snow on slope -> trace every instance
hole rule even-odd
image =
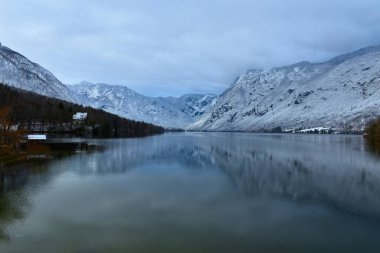
[[[51,73],[39,65],[32,62],[22,55],[0,44],[0,83],[26,90],[51,97],[58,98],[96,108],[100,108],[123,117],[155,124],[170,128],[183,128],[197,120],[216,100],[216,95],[185,95],[179,98],[169,97],[166,98],[162,97],[153,98],[142,95],[124,86],[116,86],[104,84],[93,84],[84,82],[80,84],[68,87],[63,84]]]
[[[32,91],[39,94],[62,99],[69,101],[73,100],[67,87],[63,84],[50,72],[37,64],[32,62],[22,55],[0,44],[0,82],[8,85],[27,90]]]
[[[51,73],[37,64],[30,61],[20,54],[0,44],[0,82],[8,85],[27,90],[51,97],[72,101],[97,108],[101,108],[109,112],[117,114],[123,117],[144,121],[170,128],[187,128],[192,130],[235,131],[244,131],[267,130],[279,126],[283,128],[294,128],[333,127],[346,130],[361,130],[367,122],[380,114],[380,46],[364,48],[355,52],[337,57],[324,63],[316,63],[303,62],[288,66],[266,70],[250,70],[240,76],[232,86],[217,98],[213,95],[185,95],[179,98],[167,97],[148,97],[135,92],[124,86],[115,86],[104,84],[83,83],[67,87],[63,84]]]
[[[169,97],[148,97],[140,94],[124,86],[104,84],[94,84],[87,82],[81,82],[80,84],[68,86],[72,92],[76,102],[84,105],[102,109],[109,112],[131,119],[148,122],[168,128],[183,128],[197,120],[215,101],[216,95],[185,95],[179,98]]]
[[[286,128],[327,126],[345,130],[361,130],[367,122],[380,114],[380,46],[365,48],[352,53],[337,57],[327,62],[315,64],[307,62],[303,62],[288,66],[266,70],[251,70],[241,75],[234,84],[220,96],[216,104],[195,123],[189,126],[188,129],[222,131],[230,130],[235,131],[247,131],[268,130],[278,126]]]

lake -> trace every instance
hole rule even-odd
[[[133,139],[110,139],[89,141],[107,147],[104,151],[77,154],[56,159],[46,163],[32,163],[23,165],[11,172],[1,172],[0,192],[0,252],[66,252],[134,252],[177,252],[353,252],[380,252],[380,158],[368,151],[362,136],[326,135],[298,135],[231,133],[168,133],[163,135]]]

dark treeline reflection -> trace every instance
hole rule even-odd
[[[380,156],[380,142],[374,142],[368,139],[366,139],[366,145],[369,151],[378,156],[379,158]]]
[[[41,186],[46,185],[50,178],[48,171],[48,164],[45,162],[32,162],[28,163],[15,165],[7,169],[0,170],[0,240],[8,240],[10,239],[5,230],[6,226],[12,223],[16,220],[23,219],[30,207],[28,199],[28,195],[24,190],[25,186],[29,184],[35,189],[37,189]]]

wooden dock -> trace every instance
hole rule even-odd
[[[47,147],[51,150],[67,150],[74,151],[83,150],[87,150],[93,146],[95,145],[89,145],[88,142],[81,139],[75,138],[47,138],[46,134],[30,134],[25,137],[25,139],[20,142],[20,146],[23,148],[27,148],[28,145],[42,145]]]
[[[42,143],[44,144],[50,148],[52,150],[87,150],[89,145],[87,141],[77,141],[59,140],[49,140]]]

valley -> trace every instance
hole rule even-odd
[[[353,133],[363,132],[368,123],[380,116],[379,106],[380,102],[380,46],[369,47],[337,57],[323,63],[300,62],[292,65],[274,68],[267,70],[253,69],[241,74],[231,86],[220,95],[208,94],[187,94],[180,97],[151,97],[140,94],[125,86],[100,83],[96,84],[84,81],[74,85],[66,85],[59,81],[52,73],[18,53],[4,46],[0,46],[0,82],[29,91],[102,110],[119,116],[137,121],[142,121],[164,127],[169,130],[180,129],[196,131],[231,131],[254,132],[270,131],[274,129],[295,130],[322,128],[336,132]]]

